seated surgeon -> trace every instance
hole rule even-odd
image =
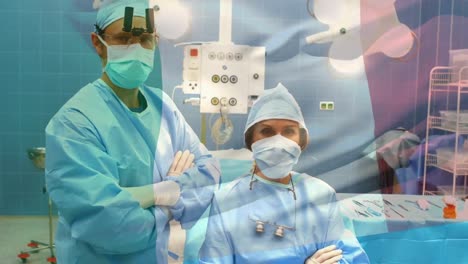
[[[102,62],[102,76],[82,88],[62,107],[50,121],[46,129],[47,162],[46,167],[46,183],[52,199],[58,208],[59,218],[55,242],[57,262],[63,264],[86,263],[106,264],[153,263],[163,264],[168,262],[168,252],[169,220],[179,220],[184,228],[190,227],[207,208],[217,187],[220,172],[218,162],[212,157],[185,120],[171,99],[161,89],[150,87],[144,84],[152,69],[157,40],[153,19],[153,10],[148,8],[149,0],[106,0],[98,11],[96,25],[96,32],[91,34],[92,43]]]
[[[251,108],[244,133],[246,147],[252,150],[255,162],[252,174],[239,178],[215,193],[208,222],[206,238],[200,252],[200,263],[279,263],[311,263],[369,263],[368,257],[353,234],[345,230],[334,190],[326,183],[309,175],[292,171],[302,151],[308,143],[308,133],[300,108],[295,100],[285,87],[280,84],[277,87],[266,91]]]

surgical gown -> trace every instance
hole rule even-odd
[[[200,263],[267,263],[272,264],[297,263],[303,264],[306,259],[314,254],[317,250],[333,244],[343,251],[343,259],[338,263],[369,263],[367,256],[355,237],[345,230],[336,201],[334,190],[323,181],[305,174],[294,173],[293,178],[297,200],[294,200],[291,187],[287,188],[283,187],[278,184],[274,185],[258,180],[253,183],[252,190],[249,189],[250,177],[243,177],[231,183],[225,188],[216,193],[211,209],[205,241],[200,252]],[[279,225],[289,227],[284,232],[284,237],[275,237],[275,231]],[[268,222],[264,227],[264,232],[260,233],[256,232],[256,221]]]
[[[62,107],[49,123],[46,129],[47,162],[46,169],[46,183],[51,197],[59,210],[59,217],[56,235],[56,255],[59,263],[69,264],[80,263],[167,263],[169,224],[169,220],[173,218],[181,222],[183,228],[188,228],[198,219],[210,202],[219,178],[219,165],[200,142],[195,134],[185,121],[170,98],[159,89],[143,86],[140,91],[147,101],[147,108],[141,113],[133,113],[120,100],[106,83],[99,79],[84,87]],[[175,180],[181,188],[180,198],[174,206],[168,208],[158,207],[142,208],[123,187],[134,187],[156,183],[165,180]],[[190,150],[195,156],[195,166],[178,177],[166,177],[175,153],[180,150]]]

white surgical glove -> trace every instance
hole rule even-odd
[[[139,202],[141,207],[145,209],[154,205],[161,206],[174,206],[180,197],[180,186],[175,181],[164,181],[158,183],[137,187],[127,187],[123,189],[131,193],[132,197]],[[186,169],[193,167],[194,155],[187,150],[183,151],[178,151],[175,156],[172,164],[167,175],[170,176],[180,176]]]
[[[133,198],[139,202],[141,207],[145,209],[152,206],[156,205],[161,206],[171,206],[175,205],[179,198],[180,194],[180,187],[176,182],[172,181],[163,181],[158,183],[137,187],[127,187],[122,189],[129,191]]]
[[[154,205],[154,195],[152,185],[144,185],[146,186],[134,187],[125,187],[121,189],[128,191],[131,194],[133,198],[139,202],[141,207],[145,209]]]
[[[337,250],[335,245],[331,245],[324,248],[318,250],[310,257],[306,260],[305,264],[331,264],[338,263],[339,261],[342,257],[342,250],[338,249]]]
[[[167,175],[170,176],[177,176],[181,175],[184,171],[193,166],[194,156],[189,150],[185,150],[184,152],[178,151],[175,156],[172,164]]]
[[[172,206],[176,204],[180,196],[181,190],[180,192],[180,187],[178,183],[168,180],[170,181],[165,181],[154,184],[153,183],[154,199],[154,203],[155,205],[164,206]]]

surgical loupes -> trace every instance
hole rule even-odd
[[[126,7],[125,10],[124,22],[123,26],[122,31],[130,33],[134,36],[139,36],[144,33],[154,33],[154,9],[152,8],[148,8],[145,10],[146,20],[146,29],[142,28],[137,28],[133,27],[133,20],[134,8],[132,7]]]

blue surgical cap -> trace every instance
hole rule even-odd
[[[275,88],[266,90],[252,106],[248,117],[244,134],[251,127],[257,123],[265,120],[274,119],[283,119],[295,121],[299,123],[300,127],[305,129],[308,133],[300,107],[294,98],[284,86],[280,82]]]
[[[96,24],[99,28],[103,30],[112,23],[124,17],[125,15],[125,7],[133,7],[134,11],[133,15],[138,16],[145,17],[145,11],[149,6],[149,0],[105,0],[98,11],[96,20]]]

